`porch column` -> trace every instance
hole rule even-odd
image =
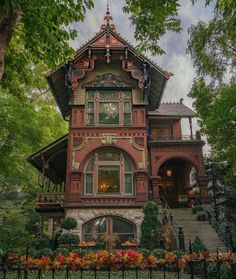
[[[207,176],[199,176],[198,178],[200,190],[200,193],[202,201],[207,204],[210,203],[208,195],[208,191],[207,187],[208,183],[209,180]]]
[[[193,140],[193,136],[192,123],[192,117],[189,117],[190,133],[191,135],[191,140]]]
[[[157,176],[152,176],[151,178],[153,189],[153,200],[159,204],[161,203],[159,192],[159,188],[161,184],[161,177]]]

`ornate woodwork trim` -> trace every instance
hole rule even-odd
[[[95,79],[90,82],[86,83],[82,85],[82,88],[118,88],[134,88],[136,87],[132,84],[128,83],[127,82],[123,80],[121,76],[115,75],[111,73],[104,73],[106,74],[96,76]]]
[[[122,66],[123,70],[124,70],[131,73],[131,76],[135,79],[139,81],[139,85],[138,83],[139,88],[143,89],[144,88],[145,76],[142,70],[138,68],[138,67],[133,60],[129,60],[126,58],[124,59],[122,59]]]

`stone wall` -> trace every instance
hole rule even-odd
[[[78,223],[78,224],[77,228],[72,232],[79,235],[80,239],[82,239],[82,226],[87,222],[95,218],[102,216],[114,216],[123,218],[128,220],[132,222],[136,225],[137,233],[137,238],[138,242],[140,240],[141,230],[141,224],[143,219],[143,215],[142,208],[126,209],[128,208],[119,208],[111,209],[113,208],[101,209],[93,209],[89,208],[87,209],[68,209],[66,213],[66,217],[72,217],[76,219]]]

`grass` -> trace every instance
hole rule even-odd
[[[93,271],[84,271],[82,277],[81,276],[80,272],[70,273],[70,275],[68,279],[96,279],[94,278],[101,279],[108,279],[108,272],[106,271],[98,271],[97,273],[97,277],[95,277],[95,275]],[[150,277],[150,275],[148,271],[139,271],[138,276],[139,279],[156,279],[156,278],[160,279],[164,278],[164,273],[162,272],[153,272],[153,277]],[[17,277],[17,273],[15,272],[9,272],[11,273],[7,273],[5,278],[4,277],[2,273],[0,273],[0,278],[2,279],[18,279]],[[136,276],[135,271],[125,271],[124,274],[124,279],[136,279]],[[123,279],[122,276],[122,272],[120,271],[112,271],[111,274],[110,279]],[[170,272],[166,272],[166,279],[176,279],[178,278],[177,273]],[[54,278],[57,279],[67,279],[65,271],[60,272],[62,273],[56,273]],[[42,273],[42,279],[53,279],[51,271],[50,273]],[[37,273],[33,272],[30,271],[27,278],[30,279],[37,279]],[[190,274],[180,274],[180,279],[189,279],[191,278]],[[203,277],[199,277],[195,275],[194,278],[196,279],[200,279]],[[20,278],[24,278],[23,274],[22,273]]]

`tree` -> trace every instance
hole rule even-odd
[[[235,108],[236,100],[235,89],[236,91],[235,76],[236,52],[236,39],[234,26],[236,21],[236,5],[235,1],[216,1],[215,16],[208,24],[201,22],[189,29],[190,38],[188,42],[188,50],[191,55],[197,70],[198,77],[194,80],[192,88],[189,94],[194,100],[193,106],[195,107],[202,132],[207,135],[209,143],[218,157],[222,160],[227,162],[229,166],[229,172],[232,178],[236,165],[236,112]]]
[[[0,81],[2,77],[4,69],[4,58],[11,42],[12,38],[17,38],[23,42],[23,49],[17,50],[24,55],[24,50],[31,53],[33,62],[38,64],[42,59],[47,66],[55,66],[55,64],[60,62],[66,57],[71,54],[71,48],[69,45],[69,40],[76,38],[76,31],[67,27],[71,22],[83,20],[86,9],[89,9],[93,7],[93,2],[89,0],[72,1],[66,0],[59,1],[55,0],[49,1],[38,1],[34,0],[30,1],[24,0],[4,0],[0,2],[0,61]]]
[[[231,0],[227,1],[220,0],[216,1],[214,18],[209,23],[199,22],[196,26],[192,26],[189,30],[190,37],[188,43],[188,52],[190,53],[197,71],[198,76],[194,81],[189,96],[194,99],[193,105],[197,113],[201,130],[207,137],[208,141],[211,146],[214,157],[224,169],[224,186],[227,190],[225,194],[230,209],[227,214],[228,220],[232,220],[236,224],[236,219],[231,217],[234,215],[230,213],[235,206],[236,196],[236,178],[235,174],[236,166],[236,92],[235,76],[236,54],[236,35],[235,31],[236,13],[236,2]]]
[[[73,53],[68,41],[75,39],[77,35],[77,31],[67,26],[71,23],[83,20],[85,15],[86,9],[91,9],[93,6],[93,0],[87,0],[74,1],[66,0],[39,1],[33,0],[29,1],[25,0],[2,0],[0,4],[0,79],[2,79],[4,68],[4,59],[6,55],[11,57],[12,49],[10,53],[9,48],[13,48],[12,40],[20,42],[21,48],[15,46],[13,50],[24,57],[14,56],[21,63],[21,67],[26,65],[25,60],[28,54],[31,56],[31,61],[37,64],[43,60],[47,67],[54,67]],[[126,0],[123,11],[131,14],[131,21],[136,26],[135,37],[140,43],[140,50],[149,50],[153,53],[164,53],[164,51],[158,44],[158,40],[168,31],[178,32],[181,30],[178,16],[179,0],[168,0],[164,1],[158,0],[154,1],[136,0]],[[6,65],[12,60],[10,59],[6,61]],[[15,60],[15,64],[19,64]]]

